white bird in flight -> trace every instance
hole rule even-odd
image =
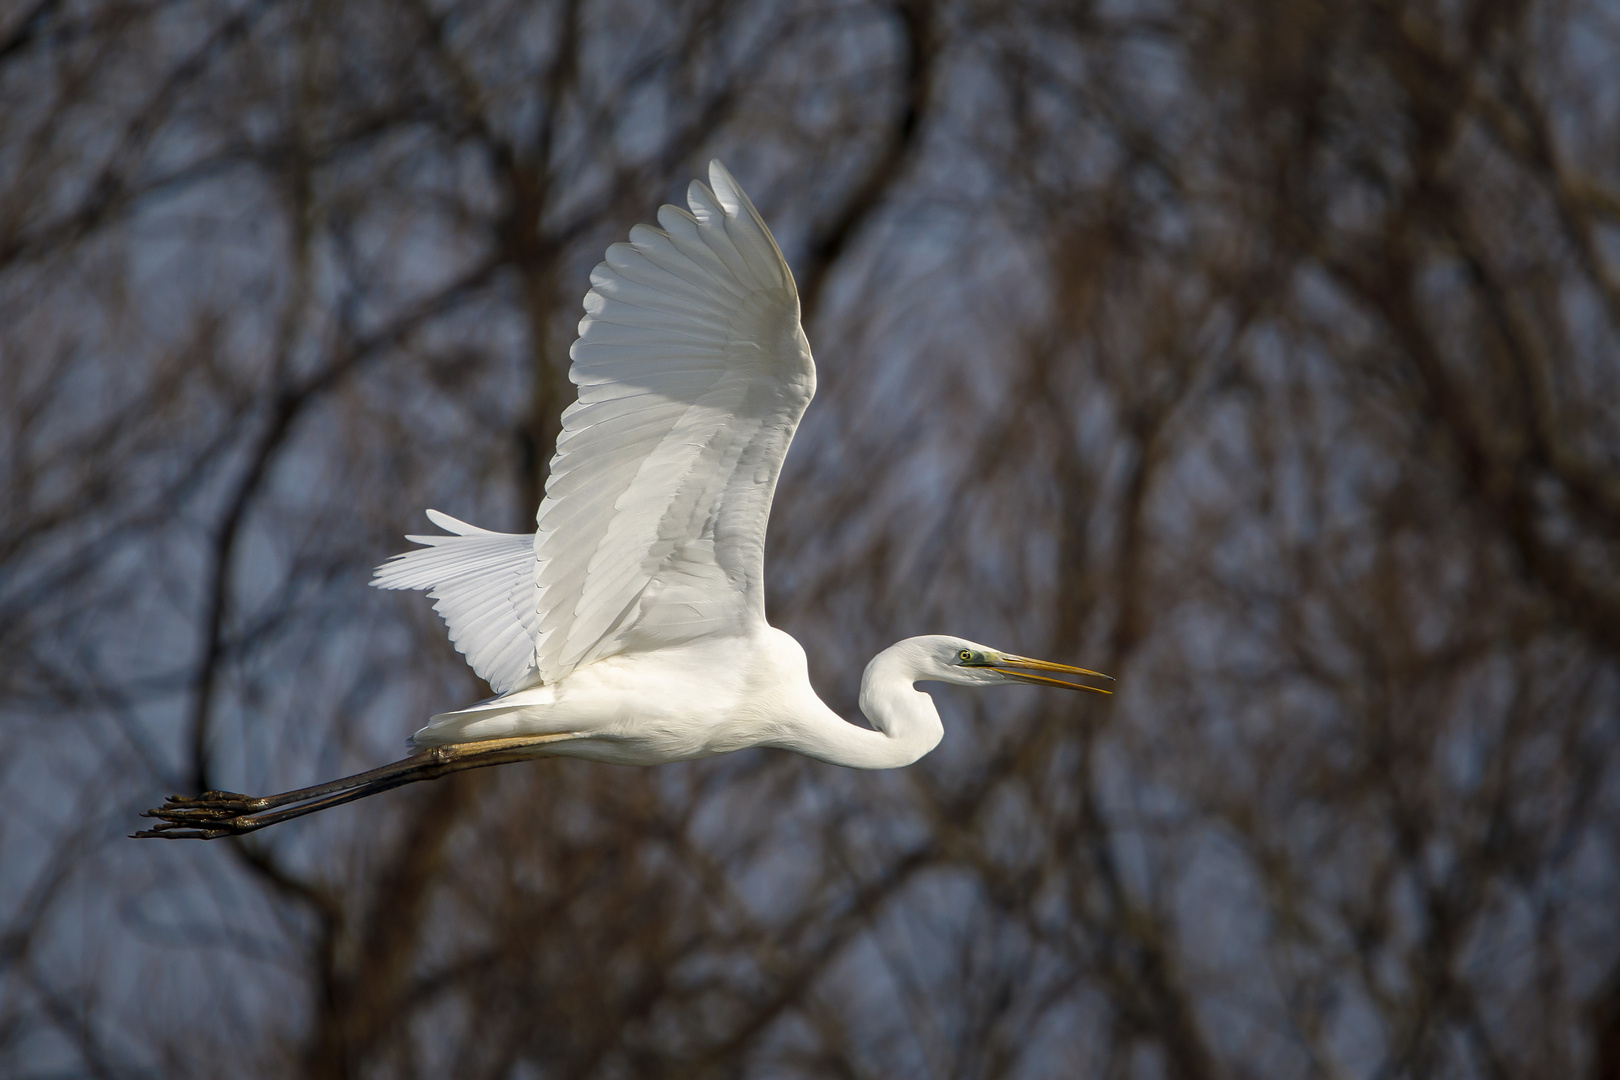
[[[657,228],[639,224],[593,271],[569,371],[580,397],[565,412],[534,534],[492,533],[431,509],[426,513],[443,534],[407,538],[422,545],[379,566],[372,584],[384,589],[428,589],[456,647],[497,696],[435,717],[410,740],[419,752],[391,765],[315,787],[262,798],[212,791],[147,813],[164,821],[141,836],[210,837],[243,832],[449,771],[542,756],[567,756],[642,766],[705,757],[753,746],[778,747],[838,765],[879,770],[909,765],[938,745],[944,730],[931,697],[914,685],[926,681],[985,686],[1031,683],[1102,693],[1107,691],[1053,675],[1107,677],[1086,669],[1005,653],[962,638],[934,635],[904,639],[877,654],[864,670],[859,701],[871,729],[850,723],[823,703],[810,685],[804,650],[765,618],[763,551],[770,507],[790,441],[816,386],[792,273],[759,213],[720,161],[710,162],[709,185],[690,183],[687,209],[660,207]]]

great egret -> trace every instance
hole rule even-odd
[[[554,754],[636,766],[693,759],[758,745],[792,750],[832,764],[875,769],[908,765],[937,746],[944,730],[930,696],[914,687],[921,680],[981,686],[1027,683],[1109,693],[1053,674],[1107,677],[1085,669],[1022,657],[949,635],[908,638],[880,652],[864,669],[859,703],[872,729],[849,724],[820,700],[809,683],[805,653],[793,638],[766,623],[762,553],[770,505],[790,441],[816,385],[793,277],[762,218],[724,166],[713,160],[707,185],[691,182],[687,210],[661,206],[658,227],[638,226],[594,269],[571,359],[579,400],[566,409],[534,535],[492,533],[429,509],[442,534],[408,538],[422,546],[380,565],[372,584],[385,589],[428,589],[457,647],[498,696],[436,717],[411,738],[419,752],[391,765],[315,787],[261,798],[212,791],[147,813],[163,822],[140,836],[207,838],[245,832],[407,783],[463,769]]]

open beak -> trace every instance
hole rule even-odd
[[[1102,694],[1113,694],[1110,690],[1043,675],[1030,673],[1034,671],[1043,671],[1087,676],[1114,681],[1113,677],[1086,669],[1018,656],[1003,654],[997,663],[991,664],[990,668],[1010,680]]]

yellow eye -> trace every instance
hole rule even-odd
[[[961,661],[965,663],[972,659],[972,652],[968,650],[962,650],[959,655]]]

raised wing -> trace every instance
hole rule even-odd
[[[538,622],[534,664],[540,678],[553,682],[580,664],[617,652],[660,647],[705,635],[739,633],[764,621],[763,549],[770,504],[793,432],[814,391],[814,364],[799,322],[798,298],[791,273],[758,213],[722,164],[710,162],[711,189],[695,181],[688,188],[690,213],[668,204],[658,211],[659,229],[638,225],[593,272],[569,378],[579,387],[579,400],[566,411],[534,537]]]
[[[580,398],[566,410],[534,537],[487,532],[430,510],[430,518],[452,535],[408,538],[426,546],[397,556],[377,569],[374,586],[429,589],[458,649],[498,693],[561,678],[580,664],[619,652],[662,647],[706,635],[738,634],[764,622],[763,551],[768,515],[783,459],[815,384],[813,361],[799,323],[799,303],[791,273],[758,212],[717,160],[709,165],[712,189],[693,181],[688,190],[689,212],[666,204],[658,213],[661,229],[638,225],[593,272],[570,374]]]

